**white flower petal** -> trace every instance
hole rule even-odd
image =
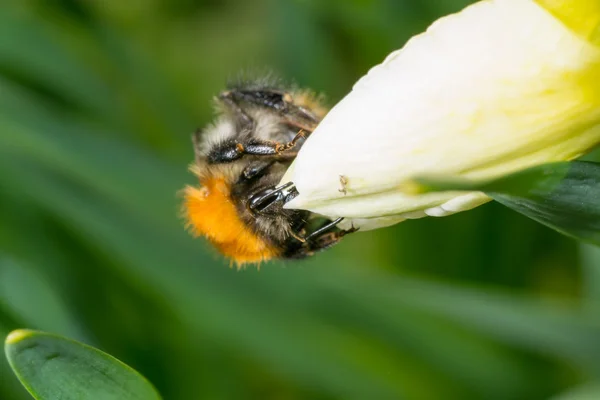
[[[282,182],[293,181],[300,194],[287,207],[306,209],[332,217],[343,216],[351,219],[390,217],[424,210],[428,214],[454,213],[490,200],[482,194],[475,194],[471,202],[450,201],[463,193],[431,193],[415,196],[403,192],[403,185],[412,178],[420,176],[458,176],[468,179],[491,178],[541,163],[576,158],[600,141],[600,49],[572,31],[545,9],[531,0],[490,0],[477,3],[454,15],[438,20],[423,34],[411,39],[404,48],[391,54],[357,83],[350,94],[334,107],[307,141]]]

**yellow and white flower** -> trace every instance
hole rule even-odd
[[[490,199],[481,192],[446,192],[411,194],[411,180],[418,177],[443,177],[475,180],[493,178],[543,163],[573,159],[583,154],[600,142],[600,0],[484,0],[471,5],[459,13],[438,20],[424,33],[411,39],[403,49],[394,52],[357,82],[351,92],[334,107],[304,145],[282,182],[293,181],[300,194],[285,207],[305,209],[331,217],[346,217],[345,223],[367,229],[389,225],[406,219],[427,216],[442,216],[476,207]]]

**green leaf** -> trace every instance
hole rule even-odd
[[[463,190],[484,192],[498,202],[564,234],[600,246],[600,163],[575,161],[545,164],[493,180],[484,182],[477,182],[454,180],[443,180],[425,178],[416,180],[421,191]]]
[[[600,399],[600,384],[595,382],[596,383],[590,383],[571,389],[568,391],[552,398],[551,400],[595,400]]]
[[[582,243],[579,247],[579,254],[581,261],[582,286],[581,290],[584,302],[586,307],[591,310],[596,310],[600,309],[600,247]]]
[[[89,346],[57,335],[27,330],[17,330],[8,335],[4,349],[10,365],[21,382],[34,398],[40,400],[62,399],[67,400],[124,400],[135,399],[146,400],[161,399],[150,383],[136,371],[109,355]]]

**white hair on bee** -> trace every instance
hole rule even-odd
[[[214,145],[218,143],[235,137],[238,133],[236,129],[236,125],[234,120],[227,116],[221,116],[218,120],[211,124],[202,131],[202,136],[197,148],[198,153],[207,154]]]

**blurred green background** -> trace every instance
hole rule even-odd
[[[303,262],[276,262],[238,272],[201,240],[189,238],[178,218],[178,190],[195,180],[186,170],[193,157],[189,133],[211,121],[211,98],[222,89],[227,79],[243,69],[271,67],[286,79],[325,93],[332,105],[348,91],[355,80],[439,16],[461,9],[469,0],[341,1],[213,0],[0,0],[0,337],[22,326],[56,332],[93,345],[132,365],[151,380],[167,399],[500,399],[597,398],[594,394],[600,375],[600,251],[581,245],[494,203],[452,217],[411,221],[386,229],[355,234],[330,251]],[[28,399],[2,357],[0,361],[0,400]]]

